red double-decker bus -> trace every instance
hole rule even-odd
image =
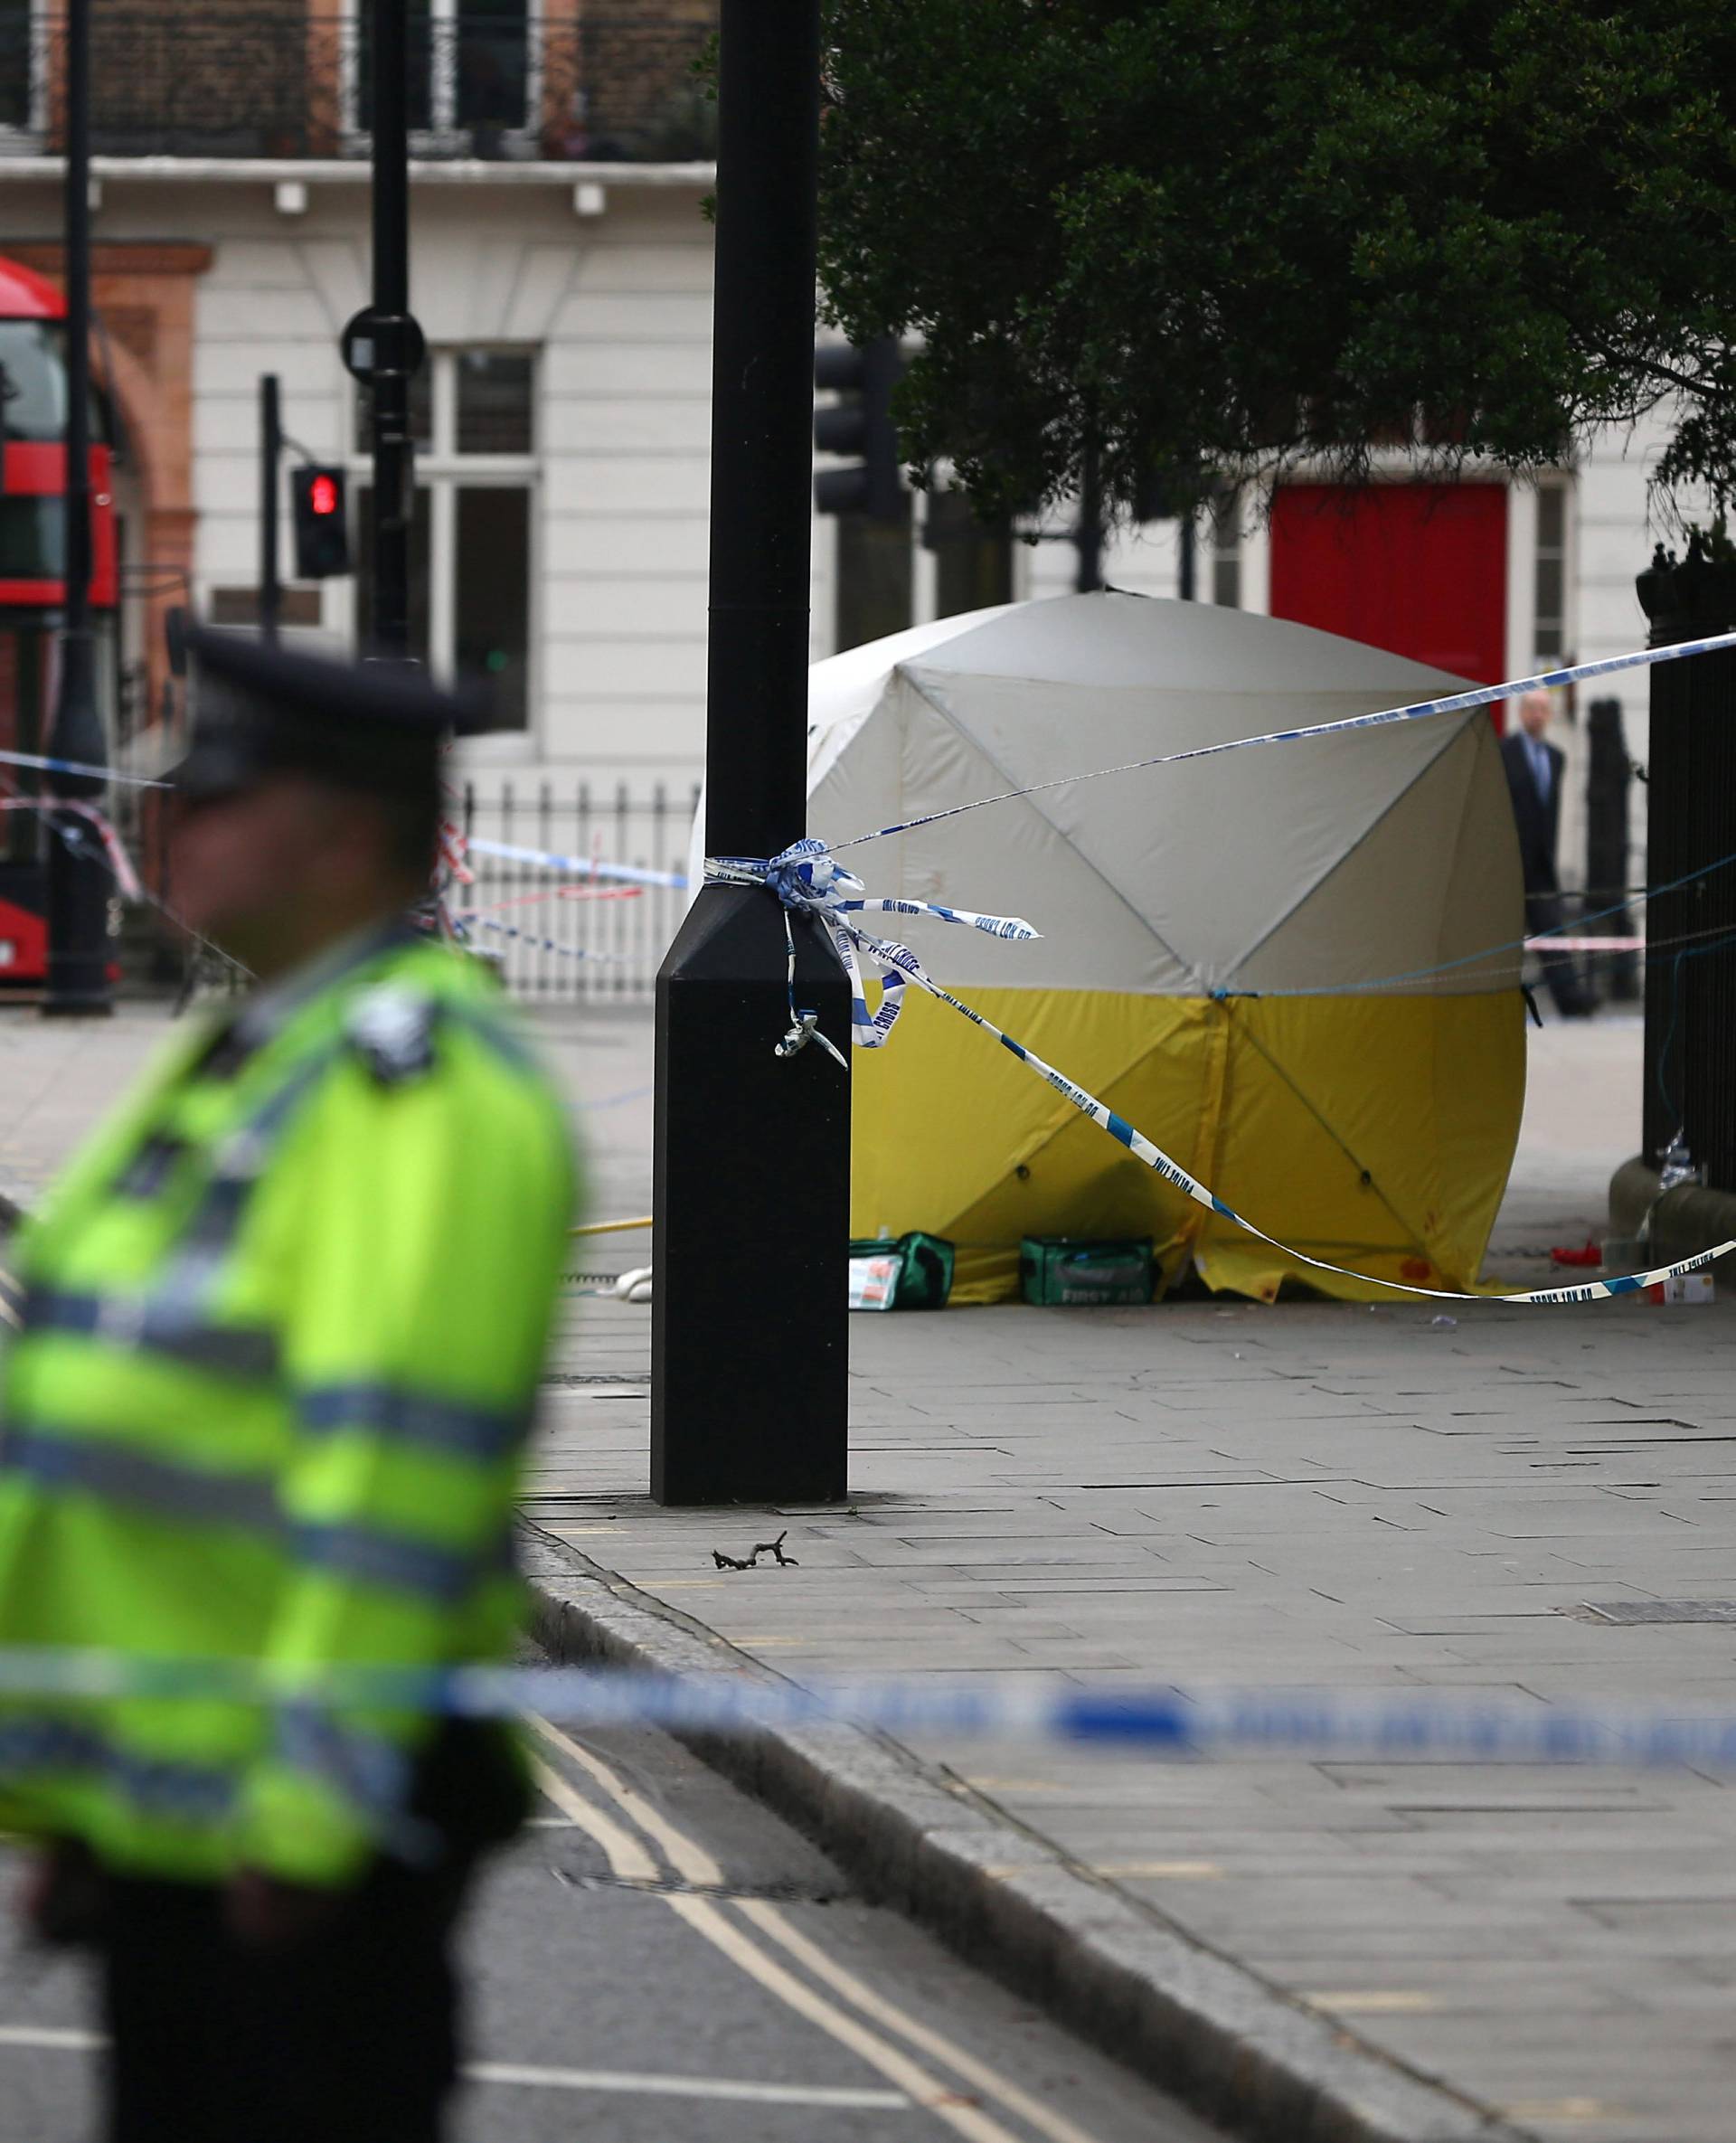
[[[56,694],[58,649],[65,600],[65,439],[67,411],[64,298],[53,285],[19,263],[0,257],[0,751],[38,755],[46,751]],[[0,991],[41,984],[46,974],[43,833],[34,810],[0,811]],[[113,452],[99,396],[92,394],[90,466],[92,541],[91,621],[94,631],[112,647],[118,605],[117,525],[113,486]],[[40,776],[0,760],[0,798],[39,793]]]

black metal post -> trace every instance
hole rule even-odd
[[[784,911],[762,888],[711,886],[700,892],[657,977],[651,1491],[662,1504],[785,1503],[841,1498],[847,1475],[848,1076],[816,1044],[783,1060],[773,1053],[790,1024]],[[706,841],[709,853],[769,858],[805,829],[816,180],[819,54],[817,0],[724,0],[721,9],[712,497]],[[812,922],[795,917],[796,998],[842,1051],[849,1049],[849,993],[835,958]]]
[[[1190,509],[1184,512],[1179,524],[1178,547],[1178,599],[1191,602],[1196,599],[1197,585],[1197,528],[1194,512]]]
[[[1079,592],[1092,592],[1103,588],[1102,556],[1104,538],[1104,512],[1099,449],[1094,439],[1087,442],[1082,456],[1080,507],[1074,539],[1078,559],[1074,590]]]
[[[407,88],[408,73],[407,0],[373,0],[373,92],[372,161],[373,363],[371,378],[373,484],[373,655],[404,660],[409,656],[409,565],[415,490],[410,415],[410,348],[409,316]]]
[[[267,643],[275,644],[278,637],[281,601],[278,552],[279,476],[282,443],[278,378],[269,373],[260,377],[260,565],[259,610],[260,633]]]
[[[1650,672],[1646,883],[1651,886],[1686,882],[1646,904],[1643,1133],[1644,1156],[1653,1166],[1679,1130],[1713,1189],[1736,1192],[1736,867],[1711,868],[1736,852],[1736,656],[1720,653],[1659,666]],[[1681,566],[1660,556],[1638,584],[1655,646],[1709,636],[1736,625],[1736,567],[1704,560],[1696,537]]]
[[[58,694],[48,749],[52,756],[94,767],[107,766],[107,749],[96,690],[96,652],[88,601],[92,562],[90,499],[90,0],[67,0],[65,52],[66,165],[64,205],[67,415],[65,443],[65,596]],[[47,814],[45,852],[48,970],[42,1012],[51,1015],[104,1015],[113,1011],[108,979],[108,901],[113,881],[89,824],[69,812]],[[44,791],[52,797],[89,802],[105,796],[103,777],[51,772],[44,779]]]

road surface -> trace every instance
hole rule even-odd
[[[1213,2143],[1213,2131],[957,1959],[899,1915],[864,1905],[816,1848],[659,1732],[568,1733],[542,1724],[533,1729],[542,1792],[535,1824],[492,1868],[467,1932],[474,1997],[467,2041],[471,2068],[453,2143]],[[95,2131],[97,2039],[85,1974],[76,1962],[24,1951],[10,1931],[0,1941],[0,2097],[6,2143],[81,2143]]]

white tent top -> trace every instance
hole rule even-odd
[[[967,985],[1194,995],[1212,991],[1353,991],[1428,969],[1411,987],[1456,992],[1510,982],[1513,954],[1432,972],[1522,934],[1517,847],[1491,724],[1476,711],[1341,736],[1258,747],[1198,762],[1092,780],[1065,778],[1190,746],[1332,720],[1463,689],[1464,681],[1359,643],[1238,610],[1106,593],[1007,606],[926,625],[817,664],[810,674],[809,830],[830,842],[1032,783],[1064,785],[846,853],[871,892],[1027,918],[1045,937],[1034,946],[915,920],[909,932],[940,977]]]

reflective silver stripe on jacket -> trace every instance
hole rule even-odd
[[[211,1315],[214,1298],[253,1188],[291,1111],[342,1053],[331,1044],[301,1063],[248,1119],[222,1143],[215,1168],[161,1276],[146,1294],[90,1293],[36,1287],[27,1292],[22,1313],[24,1329],[83,1335],[112,1345],[158,1354],[216,1374],[243,1377],[271,1377],[278,1368],[276,1336],[262,1327],[224,1326]]]
[[[151,1757],[113,1742],[88,1721],[50,1713],[0,1717],[0,1787],[54,1780],[70,1773],[93,1776],[139,1808],[159,1815],[206,1825],[228,1816],[235,1803],[239,1785],[236,1772],[215,1766]]]
[[[492,1460],[511,1453],[527,1433],[531,1410],[492,1410],[450,1402],[390,1383],[359,1383],[307,1388],[297,1396],[297,1415],[304,1429],[316,1433],[354,1430],[479,1460]]]
[[[324,1044],[301,1062],[248,1119],[223,1138],[216,1152],[214,1170],[176,1244],[168,1289],[176,1292],[175,1270],[184,1265],[195,1269],[200,1285],[208,1285],[217,1259],[231,1247],[250,1196],[295,1107],[344,1053],[344,1043]]]
[[[273,1533],[281,1529],[281,1519],[274,1484],[259,1475],[222,1474],[151,1456],[106,1438],[9,1425],[0,1443],[0,1466],[47,1487],[87,1493],[151,1515]]]
[[[199,1369],[241,1378],[269,1378],[277,1373],[279,1354],[276,1336],[265,1327],[222,1325],[204,1317],[193,1299],[165,1295],[136,1296],[71,1292],[39,1287],[26,1292],[20,1312],[24,1330],[90,1336],[120,1347],[164,1355]]]
[[[390,1817],[401,1808],[408,1789],[411,1764],[406,1751],[386,1735],[338,1720],[326,1708],[312,1702],[297,1701],[279,1705],[276,1716],[276,1755],[286,1766],[319,1779],[375,1817]]]
[[[345,1580],[413,1593],[436,1605],[451,1606],[463,1600],[473,1588],[480,1572],[476,1559],[397,1534],[350,1523],[325,1524],[300,1522],[288,1528],[292,1550],[302,1565],[326,1571]]]
[[[354,1523],[330,1524],[291,1520],[283,1514],[273,1482],[258,1476],[225,1475],[148,1456],[106,1438],[34,1428],[9,1427],[0,1444],[0,1468],[12,1470],[49,1489],[90,1495],[135,1512],[193,1523],[237,1526],[281,1544],[306,1568],[323,1571],[353,1581],[408,1592],[438,1605],[454,1605],[471,1591],[482,1571],[479,1560],[392,1531]]]

